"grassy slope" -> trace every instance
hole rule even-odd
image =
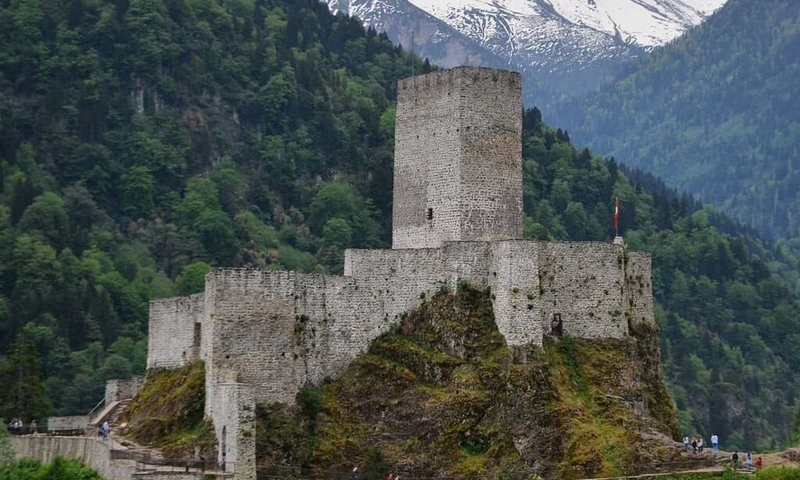
[[[194,362],[178,369],[170,370],[153,370],[148,373],[145,383],[136,396],[125,408],[122,421],[126,424],[127,437],[142,445],[160,448],[166,458],[193,458],[195,446],[199,446],[204,458],[216,458],[216,442],[212,426],[204,418],[205,392],[203,362]]]
[[[265,470],[299,466],[318,473],[349,470],[355,463],[366,467],[378,457],[389,469],[413,476],[449,475],[470,476],[482,471],[494,478],[530,478],[536,473],[552,478],[577,478],[637,472],[643,465],[674,460],[677,454],[669,439],[678,436],[677,414],[658,370],[657,331],[638,327],[630,339],[593,341],[569,338],[547,340],[544,347],[507,348],[494,322],[488,293],[465,289],[454,295],[441,292],[408,315],[398,331],[383,336],[340,377],[318,389],[305,389],[298,397],[298,409],[271,404],[259,407],[258,446],[259,461]]]

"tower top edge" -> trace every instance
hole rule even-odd
[[[521,73],[516,71],[498,69],[486,67],[464,66],[460,66],[436,71],[428,73],[405,78],[398,81],[398,87],[400,90],[418,86],[422,86],[463,78],[471,78],[475,80],[486,80],[491,79],[497,81],[503,79],[507,79],[513,82],[521,85]]]

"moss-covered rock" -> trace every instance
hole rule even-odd
[[[479,472],[485,478],[576,478],[634,473],[655,462],[670,460],[677,454],[669,442],[678,435],[676,412],[659,372],[657,330],[638,325],[630,338],[618,340],[548,339],[542,349],[536,346],[509,348],[496,327],[489,293],[463,288],[457,293],[440,292],[406,317],[397,331],[383,336],[339,378],[319,387],[320,408],[310,409],[299,396],[297,408],[273,405],[259,407],[257,454],[262,465],[293,467],[323,472],[343,472],[368,461],[368,453],[377,449],[393,471],[412,476],[476,476]]]
[[[183,367],[172,370],[149,370],[144,384],[123,411],[122,420],[126,436],[139,444],[160,449],[165,457],[186,459],[193,458],[197,447],[204,458],[216,458],[216,441],[213,427],[210,421],[204,419],[205,397],[205,383],[204,366],[202,362],[194,362]]]

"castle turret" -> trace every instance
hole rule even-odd
[[[447,241],[487,241],[521,239],[523,222],[522,205],[521,114],[522,110],[521,77],[519,73],[475,67],[457,67],[399,81],[396,124],[393,220],[393,249],[437,248]]]

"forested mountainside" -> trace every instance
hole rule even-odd
[[[427,66],[345,15],[333,16],[317,0],[239,0],[220,5],[212,0],[137,0],[112,2],[71,0],[55,5],[32,0],[1,0],[0,9],[0,297],[0,409],[0,416],[32,418],[51,414],[85,413],[103,397],[103,381],[144,371],[148,299],[197,292],[210,266],[245,266],[340,273],[343,248],[389,246],[395,81]],[[524,155],[526,235],[543,239],[610,240],[614,196],[621,197],[623,233],[632,248],[653,251],[657,317],[662,326],[664,365],[688,434],[720,434],[728,447],[764,448],[788,443],[794,421],[800,369],[800,305],[766,263],[784,261],[732,224],[663,188],[651,190],[631,182],[616,164],[573,147],[566,133],[545,126],[537,109],[525,115]]]
[[[671,185],[689,191],[773,238],[800,235],[800,120],[796,108],[800,90],[797,80],[800,76],[800,3],[790,0],[731,0],[706,22],[679,39],[645,57],[626,74],[596,92],[561,103],[545,113],[548,120],[568,130],[579,143],[591,145],[598,153],[613,155],[623,163],[650,171]]]

